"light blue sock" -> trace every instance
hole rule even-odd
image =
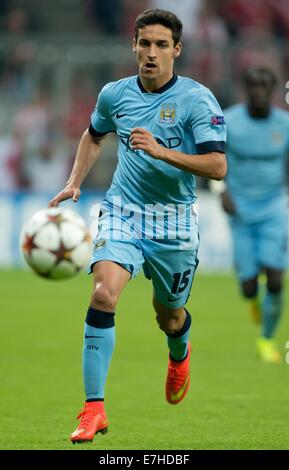
[[[191,323],[191,317],[188,311],[185,309],[186,318],[184,323],[180,331],[172,335],[167,335],[167,341],[170,352],[171,358],[176,361],[182,361],[187,355],[189,339]]]
[[[115,340],[114,314],[96,310],[90,307],[88,311],[84,329],[83,364],[83,375],[86,397],[87,401],[100,400],[104,400],[104,389],[111,359],[114,348]]]
[[[272,338],[274,334],[280,318],[282,310],[283,302],[283,293],[274,294],[267,291],[264,298],[262,305],[262,336],[268,338]]]

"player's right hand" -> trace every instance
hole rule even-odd
[[[236,214],[236,209],[234,203],[229,194],[227,191],[223,191],[225,192],[221,193],[221,198],[222,206],[224,210],[227,214],[234,215]]]
[[[68,199],[72,199],[75,203],[76,202],[78,201],[81,194],[81,192],[79,188],[74,186],[68,185],[60,192],[48,203],[48,207],[58,207],[59,203]]]

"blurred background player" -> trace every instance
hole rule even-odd
[[[281,315],[283,302],[283,274],[288,264],[287,252],[288,234],[288,215],[287,194],[285,181],[286,173],[286,164],[289,151],[289,113],[271,105],[273,92],[277,81],[273,71],[265,67],[251,67],[243,75],[247,100],[247,104],[237,104],[226,110],[225,114],[228,136],[227,144],[228,164],[228,172],[226,180],[226,191],[222,193],[222,205],[228,215],[232,234],[235,266],[241,287],[242,296],[250,300],[252,314],[256,322],[261,322],[261,331],[257,343],[259,355],[266,362],[280,362],[280,356],[273,339]],[[260,285],[260,277],[264,273],[267,285]]]
[[[105,432],[108,424],[104,408],[104,388],[115,341],[114,313],[121,293],[130,278],[135,277],[142,267],[147,278],[152,280],[154,290],[153,303],[160,329],[165,332],[169,349],[169,361],[166,385],[166,399],[171,404],[178,404],[185,396],[190,384],[189,371],[190,350],[189,337],[191,322],[190,314],[184,307],[188,299],[198,261],[197,256],[199,243],[197,221],[192,205],[196,199],[194,174],[218,180],[223,178],[226,172],[224,119],[221,109],[212,93],[208,89],[191,79],[175,75],[173,69],[175,58],[179,57],[182,47],[180,40],[183,23],[173,14],[159,9],[146,11],[137,17],[133,45],[139,69],[139,74],[106,85],[101,91],[90,125],[81,138],[71,175],[65,188],[51,201],[50,206],[56,206],[62,201],[71,198],[75,201],[79,200],[81,184],[100,154],[102,142],[107,133],[117,132],[119,140],[118,156],[119,162],[110,188],[101,207],[100,230],[97,236],[91,266],[94,278],[94,286],[86,319],[83,355],[83,370],[86,399],[84,411],[79,415],[81,421],[71,437],[72,442],[91,441],[97,432]],[[143,218],[138,222],[134,218],[134,233],[124,222],[125,217],[120,215],[130,204],[129,209],[147,217],[147,205],[160,205],[155,216],[162,215],[163,208],[169,204],[174,207],[185,206],[184,213],[178,212],[171,229],[177,229],[175,237],[159,237],[160,222],[155,226],[156,232],[151,238],[142,224]],[[189,237],[185,241],[178,230],[189,219]],[[110,220],[121,228],[121,232],[112,234]],[[115,211],[114,200],[116,196],[122,201]]]

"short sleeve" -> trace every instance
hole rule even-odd
[[[110,109],[112,104],[113,97],[111,88],[111,84],[107,84],[101,91],[98,97],[96,105],[94,110],[91,116],[91,122],[89,127],[89,131],[91,135],[98,137],[106,134],[110,132],[115,132],[116,128],[112,118]]]
[[[198,155],[215,151],[225,153],[226,133],[225,119],[219,104],[214,96],[209,90],[205,88],[196,99],[192,107],[190,125],[195,141]]]

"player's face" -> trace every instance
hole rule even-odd
[[[271,103],[271,99],[273,91],[273,87],[271,81],[265,78],[267,77],[262,78],[260,77],[259,79],[251,80],[249,84],[247,84],[247,94],[248,98],[249,106],[257,111],[261,112],[266,110],[270,107]]]
[[[159,24],[149,25],[141,29],[139,29],[137,41],[134,38],[133,46],[133,50],[136,54],[139,68],[139,74],[142,81],[145,86],[151,87],[152,81],[154,84],[154,88],[159,88],[172,78],[174,59],[180,55],[181,51],[181,43],[174,45],[174,43],[171,30]]]

